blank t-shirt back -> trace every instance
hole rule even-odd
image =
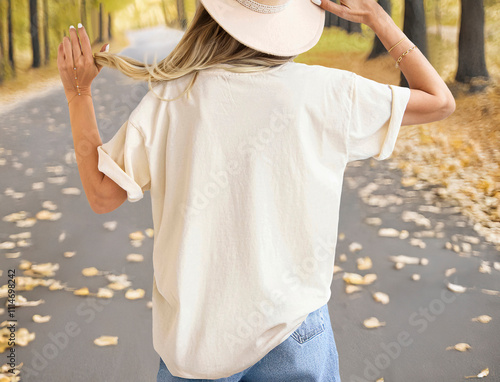
[[[393,151],[410,93],[408,88],[378,83],[348,71],[292,62],[257,73],[235,73],[216,68],[200,71],[189,96],[169,102],[162,101],[149,91],[112,138],[98,148],[98,169],[126,190],[130,202],[139,201],[147,190],[151,193],[154,234],[153,265],[153,346],[174,376],[193,379],[216,379],[230,376],[253,365],[292,334],[310,313],[328,302],[333,273],[343,175],[347,163],[372,157],[381,160],[388,158]],[[175,80],[154,85],[153,91],[165,98],[174,98],[183,92],[192,78],[191,74]]]

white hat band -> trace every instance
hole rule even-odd
[[[266,5],[253,0],[237,0],[238,2],[247,8],[253,11],[255,11],[261,13],[276,13],[281,11],[285,9],[291,2],[291,0],[288,0],[286,3],[278,5]]]

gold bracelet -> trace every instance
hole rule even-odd
[[[83,94],[79,93],[75,94],[68,102],[68,106],[72,100],[77,96],[85,95],[90,97],[92,98],[91,94]]]
[[[404,37],[392,47],[388,50],[388,54],[389,53],[398,45],[404,40],[407,38],[406,36]]]
[[[416,48],[416,45],[414,45],[402,54],[401,55],[397,60],[396,64],[395,65],[396,68],[399,68],[399,65],[403,58],[414,49]]]

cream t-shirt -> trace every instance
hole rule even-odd
[[[153,266],[153,346],[174,376],[195,379],[216,379],[230,376],[252,366],[293,333],[309,313],[329,302],[333,272],[343,174],[347,163],[372,157],[381,160],[388,158],[393,150],[410,93],[408,88],[378,83],[348,71],[290,61],[286,64],[256,73],[233,73],[218,67],[200,72],[189,96],[170,102],[160,101],[150,90],[111,140],[98,147],[98,169],[126,190],[129,202],[137,202],[150,190],[154,231]],[[191,74],[173,81],[154,85],[154,92],[166,98],[174,98],[184,91],[191,78]]]

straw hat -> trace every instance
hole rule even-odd
[[[224,30],[241,43],[256,50],[266,53],[279,56],[293,56],[307,51],[317,43],[323,31],[325,22],[325,11],[308,0],[200,0],[204,7],[212,17]]]

